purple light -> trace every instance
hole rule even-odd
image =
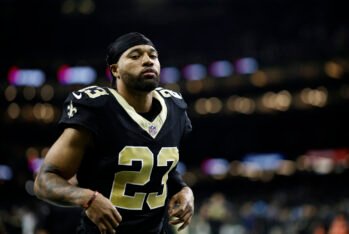
[[[258,69],[258,64],[255,58],[242,58],[236,61],[235,65],[236,71],[239,74],[251,74],[257,71]]]
[[[233,74],[233,66],[230,62],[225,60],[220,60],[222,61],[217,61],[212,63],[209,68],[210,74],[215,77],[227,77]]]
[[[34,159],[28,160],[28,166],[30,171],[34,173],[37,173],[39,170],[44,160],[43,158],[32,158]]]
[[[96,79],[97,78],[97,74],[95,70],[91,67],[87,66],[81,67],[70,67],[66,65],[64,65],[59,68],[57,76],[58,80],[61,84],[85,84],[85,85],[93,83]]]
[[[110,70],[109,67],[106,67],[105,73],[108,80],[111,81],[112,81],[112,75]]]
[[[176,83],[180,78],[180,73],[178,69],[174,67],[165,67],[161,69],[160,78],[161,82],[165,84],[172,83]]]
[[[207,72],[205,66],[201,64],[189,64],[191,65],[187,65],[183,70],[183,76],[188,80],[200,80],[206,77]]]
[[[19,72],[19,68],[14,66],[15,67],[11,67],[8,73],[8,80],[10,84],[16,84],[16,79],[17,75]]]
[[[203,162],[201,166],[203,172],[208,175],[221,175],[225,174],[228,171],[229,167],[229,163],[226,159],[220,158],[213,158],[203,161]]]
[[[66,79],[65,81],[66,77],[66,74],[69,68],[68,65],[63,65],[59,68],[58,73],[58,79],[59,83],[63,84],[67,84]]]

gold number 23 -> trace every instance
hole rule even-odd
[[[141,161],[141,169],[138,171],[122,171],[115,174],[112,190],[110,195],[110,199],[113,205],[120,208],[135,210],[141,210],[143,206],[145,199],[150,209],[153,209],[164,206],[167,195],[167,188],[166,184],[169,172],[173,169],[178,162],[179,158],[178,147],[163,147],[159,152],[157,156],[157,167],[166,167],[169,162],[173,162],[170,168],[166,171],[162,177],[161,183],[163,186],[163,190],[161,194],[154,192],[149,193],[139,192],[135,192],[133,196],[127,195],[125,194],[128,184],[143,186],[149,182],[154,165],[154,159],[153,154],[148,147],[125,146],[119,154],[118,164],[120,165],[131,166],[136,161]]]

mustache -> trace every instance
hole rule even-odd
[[[146,68],[142,70],[141,73],[142,74],[149,72],[154,73],[157,75],[158,75],[158,73],[155,69],[151,68]]]

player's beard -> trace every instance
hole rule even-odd
[[[121,79],[123,79],[123,80],[127,87],[128,87],[134,90],[144,92],[149,92],[153,90],[158,87],[159,83],[159,76],[155,76],[150,78],[148,77],[143,76],[143,74],[141,74],[138,76],[134,76],[130,74],[124,74]]]

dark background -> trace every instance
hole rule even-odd
[[[224,158],[229,161],[240,160],[248,153],[264,153],[277,152],[283,154],[286,159],[295,161],[309,150],[341,149],[349,147],[349,76],[349,18],[343,1],[285,1],[269,0],[262,1],[244,0],[231,1],[227,0],[135,0],[123,1],[101,0],[45,0],[22,1],[18,0],[0,0],[0,7],[0,130],[0,163],[11,166],[14,174],[13,180],[0,182],[0,192],[4,208],[10,207],[6,200],[18,205],[23,200],[34,200],[24,189],[25,182],[33,178],[32,172],[28,169],[26,151],[29,147],[45,148],[51,145],[61,132],[53,122],[47,123],[20,118],[13,120],[8,117],[7,109],[10,104],[5,98],[5,91],[8,86],[7,73],[12,66],[28,69],[39,68],[45,71],[47,82],[57,91],[50,103],[59,109],[69,91],[81,86],[60,86],[56,79],[57,69],[63,64],[74,66],[90,65],[97,70],[98,76],[96,83],[107,85],[105,57],[107,45],[120,35],[132,31],[138,31],[151,38],[159,51],[162,67],[173,66],[182,69],[186,64],[199,63],[208,66],[211,62],[224,59],[233,62],[243,57],[254,57],[259,65],[259,70],[270,71],[266,85],[258,87],[251,82],[252,75],[235,75],[220,79],[208,76],[202,81],[205,88],[197,93],[191,93],[185,87],[189,82],[182,77],[177,86],[189,105],[188,112],[193,124],[193,132],[183,144],[181,159],[192,172],[199,171],[203,160],[209,158]],[[210,186],[236,199],[247,200],[248,195],[267,197],[280,190],[286,193],[295,188],[309,192],[300,194],[297,202],[302,202],[302,198],[316,196],[320,193],[335,191],[323,196],[335,200],[348,194],[346,165],[344,170],[334,175],[320,176],[310,172],[299,172],[290,177],[278,177],[268,182],[253,182],[246,178],[236,177],[218,181],[198,175],[198,182],[192,185],[203,201],[212,194],[205,187]],[[224,101],[234,94],[257,99],[267,92],[278,92],[287,89],[293,97],[291,107],[285,111],[255,111],[249,115],[223,110],[215,114],[200,115],[194,110],[197,99],[215,97]],[[315,89],[323,86],[328,92],[327,104],[321,107],[313,106],[301,107],[295,103],[298,95],[305,88]],[[17,87],[18,95],[14,101],[21,107],[43,101],[36,97],[29,101],[20,96],[24,87]],[[341,66],[342,71],[339,77],[333,78],[325,69],[328,62],[335,62]],[[272,71],[277,71],[277,81],[273,83]],[[314,72],[307,73],[309,66]],[[242,189],[237,192],[236,187]]]
[[[290,1],[221,1],[155,1],[79,1],[24,1],[4,0],[0,2],[1,36],[1,62],[2,90],[6,89],[6,76],[9,68],[15,65],[21,68],[41,68],[46,72],[49,82],[54,82],[58,67],[64,64],[93,66],[99,72],[99,82],[105,81],[105,54],[107,45],[119,35],[132,31],[142,32],[153,40],[159,50],[162,66],[173,66],[182,67],[186,64],[193,63],[208,64],[213,61],[223,59],[233,61],[242,57],[252,57],[257,60],[261,69],[273,67],[292,70],[289,66],[296,64],[316,63],[322,71],[324,62],[335,59],[346,59],[349,53],[348,40],[348,19],[344,8],[338,1],[306,1],[301,3]],[[189,145],[201,145],[193,150],[189,149],[191,157],[199,159],[203,153],[237,157],[247,151],[294,151],[312,148],[340,147],[347,146],[348,128],[346,121],[348,115],[347,100],[336,101],[330,97],[328,104],[323,108],[311,108],[304,110],[291,110],[284,112],[275,112],[271,114],[237,115],[228,116],[223,114],[204,116],[192,115],[194,132]],[[215,96],[225,98],[232,94],[255,96],[269,91],[298,90],[302,88],[324,86],[330,90],[338,91],[343,84],[348,84],[346,72],[341,79],[331,79],[322,72],[316,78],[304,79],[294,71],[293,77],[282,77],[277,84],[271,84],[264,87],[256,87],[248,83],[226,88],[218,86],[194,95],[181,90],[189,105],[200,97]],[[22,126],[11,124],[2,127],[9,130],[1,132],[13,143],[32,144],[36,141],[50,144],[55,137],[47,138],[47,134],[32,130],[38,127],[45,131],[52,131],[45,126],[36,126],[32,123]],[[58,105],[66,98],[64,93],[51,101]],[[29,128],[19,136],[12,128]],[[63,14],[66,5],[71,6],[71,13]],[[80,12],[83,6],[92,11],[87,14]],[[2,99],[2,109],[6,108],[7,103]],[[32,135],[35,131],[35,138],[29,138],[27,134]]]

